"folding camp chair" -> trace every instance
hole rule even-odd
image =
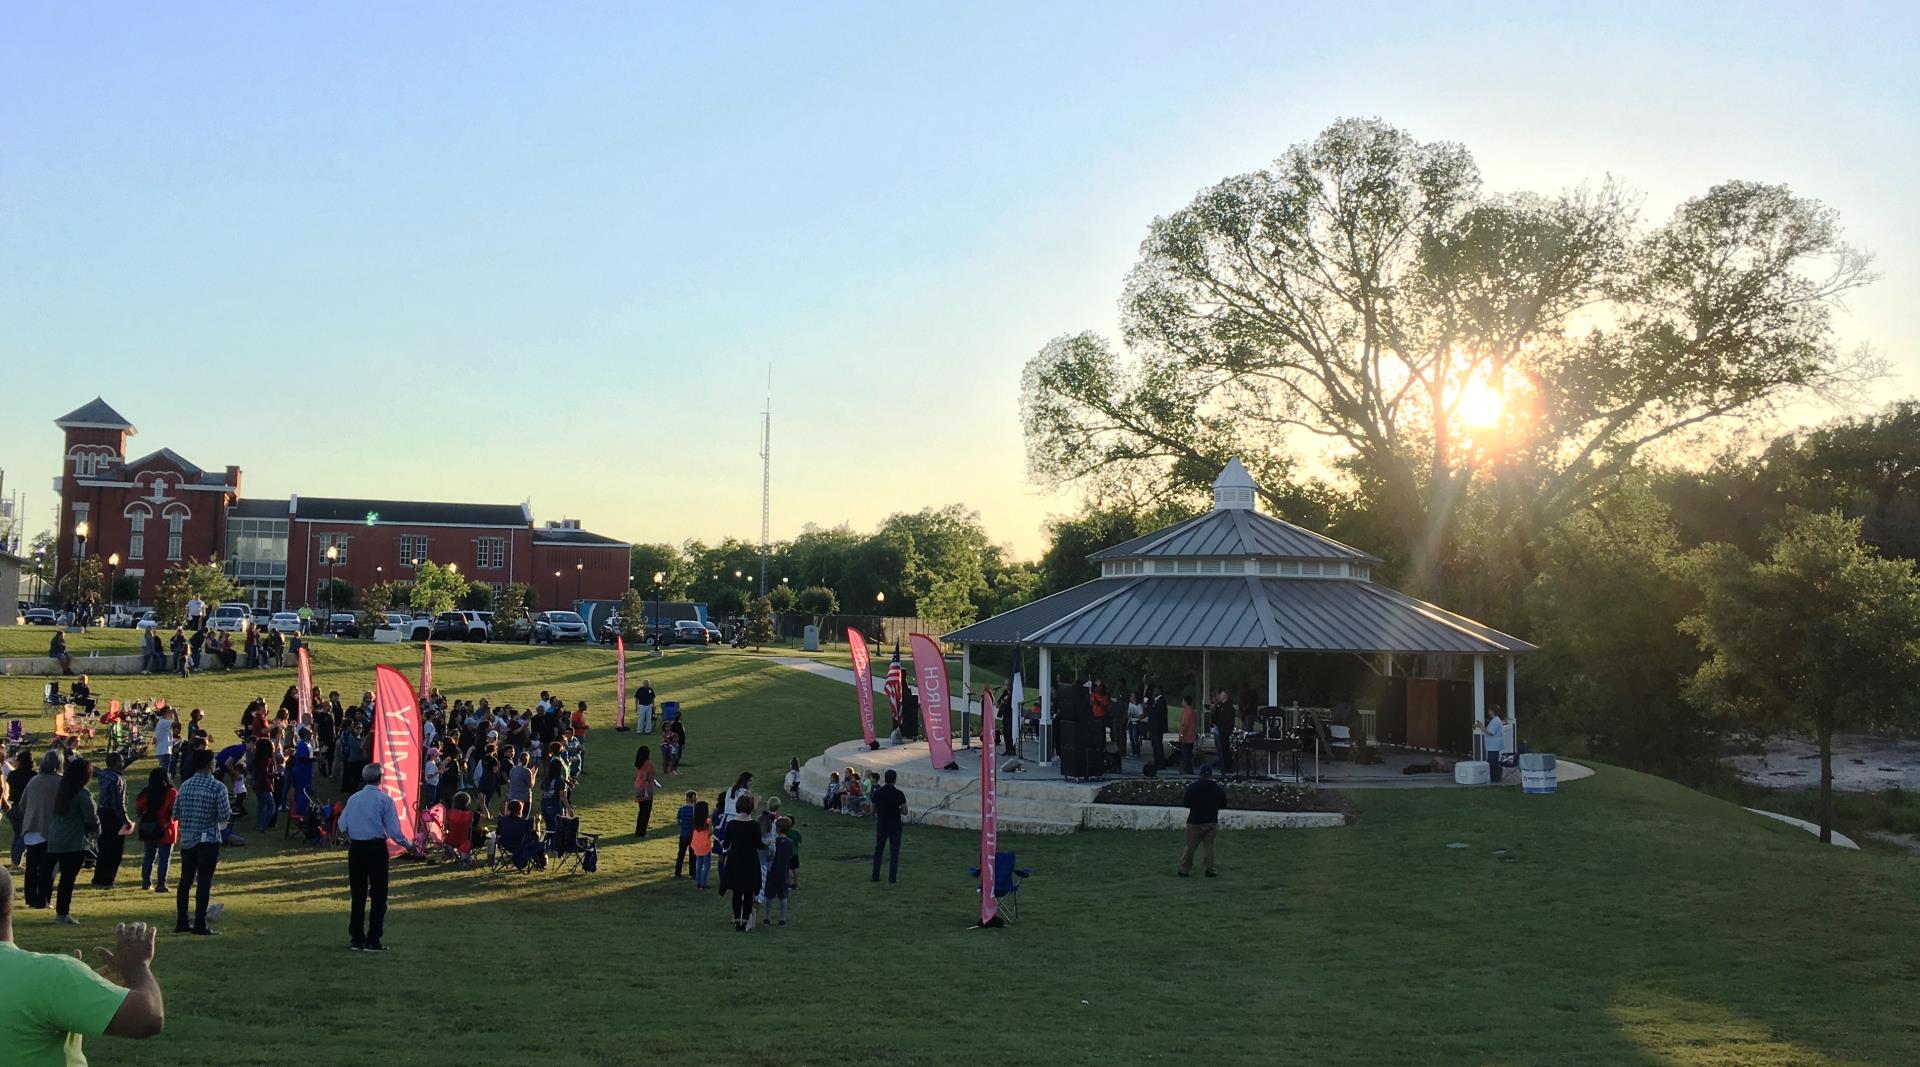
[[[528,821],[526,830],[517,838],[509,838],[500,830],[493,831],[488,840],[488,865],[490,870],[523,873],[547,867],[548,845],[532,830],[532,824]]]
[[[26,733],[20,719],[10,720],[6,738],[8,749],[17,749],[24,745],[31,744],[34,736]]]
[[[556,828],[547,834],[545,842],[547,852],[557,871],[564,871],[570,866],[589,873],[597,868],[597,843],[599,835],[582,833],[579,829],[580,822],[576,816],[561,816],[556,823]]]
[[[993,891],[998,904],[998,915],[1010,924],[1018,920],[1018,894],[1022,880],[1032,875],[1032,869],[1015,867],[1016,857],[1015,852],[1002,850],[995,854],[994,884]],[[976,866],[969,869],[969,875],[977,880],[980,875],[980,868]]]

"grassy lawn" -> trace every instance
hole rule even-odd
[[[162,937],[157,968],[171,1008],[167,1034],[149,1043],[87,1042],[95,1063],[475,1062],[498,1055],[545,1064],[717,1063],[1137,1063],[1161,1058],[1233,1063],[1715,1065],[1911,1063],[1920,1044],[1920,863],[1892,853],[1849,853],[1662,780],[1609,768],[1546,799],[1500,791],[1358,791],[1349,829],[1227,834],[1218,880],[1173,878],[1179,834],[1113,832],[1010,841],[1036,873],[1023,892],[1023,922],[1007,931],[971,931],[973,835],[909,827],[900,885],[868,884],[869,824],[803,809],[804,865],[791,928],[736,935],[720,898],[670,880],[672,833],[629,837],[632,736],[596,728],[579,797],[588,827],[608,833],[597,875],[496,876],[409,864],[397,868],[384,958],[345,951],[345,856],[284,846],[278,831],[224,857],[216,889],[229,908],[218,940]],[[745,767],[771,787],[787,762],[856,732],[848,689],[724,649],[636,660],[633,672],[688,708],[690,747],[684,784],[709,798]],[[611,698],[611,655],[598,649],[437,648],[436,680],[453,694],[524,700],[545,687],[604,706]],[[255,693],[276,702],[290,671],[189,680],[111,679],[100,690],[121,699],[162,692],[226,728]],[[39,951],[94,945],[116,918],[171,922],[170,900],[80,890],[77,931],[21,915],[17,941]],[[317,682],[357,696],[384,647],[321,645]],[[37,704],[38,680],[0,679],[0,707],[13,716]],[[729,1006],[752,1003],[755,1026],[740,1027]]]

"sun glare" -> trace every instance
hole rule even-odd
[[[1466,383],[1456,409],[1467,426],[1478,429],[1490,428],[1499,424],[1504,406],[1504,399],[1501,392],[1482,381],[1475,380]]]

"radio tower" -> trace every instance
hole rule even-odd
[[[760,573],[758,590],[763,597],[771,594],[768,585],[770,534],[770,444],[771,422],[771,366],[769,366],[766,402],[763,413],[762,439],[760,453],[763,463],[762,521],[760,540]]]

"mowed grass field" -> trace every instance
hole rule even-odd
[[[1108,1064],[1159,1061],[1226,1063],[1664,1065],[1913,1064],[1920,1040],[1920,864],[1900,854],[1844,852],[1694,791],[1610,767],[1547,798],[1506,790],[1356,792],[1357,821],[1345,830],[1230,833],[1221,840],[1221,879],[1175,879],[1179,834],[1114,832],[1007,841],[1033,869],[1017,927],[972,931],[974,835],[909,826],[899,885],[868,883],[871,824],[802,808],[803,867],[789,928],[737,935],[720,897],[672,880],[674,786],[711,796],[746,768],[771,788],[788,762],[858,731],[849,688],[730,650],[681,651],[631,668],[687,708],[691,748],[645,842],[630,837],[633,736],[606,729],[613,661],[602,649],[436,646],[436,681],[452,695],[525,701],[546,687],[594,705],[587,774],[576,796],[588,828],[607,833],[596,875],[507,875],[397,864],[385,957],[347,952],[345,855],[286,845],[277,830],[224,856],[215,893],[227,906],[220,939],[162,936],[156,968],[168,996],[168,1031],[149,1043],[88,1041],[95,1064],[468,1063],[501,1060],[547,1064]],[[173,679],[97,679],[103,697],[166,696],[228,730],[252,695],[277,703],[291,670]],[[59,950],[101,943],[116,919],[171,923],[171,899],[80,889],[74,929],[22,913],[16,939],[28,949]],[[417,648],[320,642],[317,683],[357,696],[384,655],[412,674]],[[8,717],[36,712],[42,679],[0,679],[0,707]]]

